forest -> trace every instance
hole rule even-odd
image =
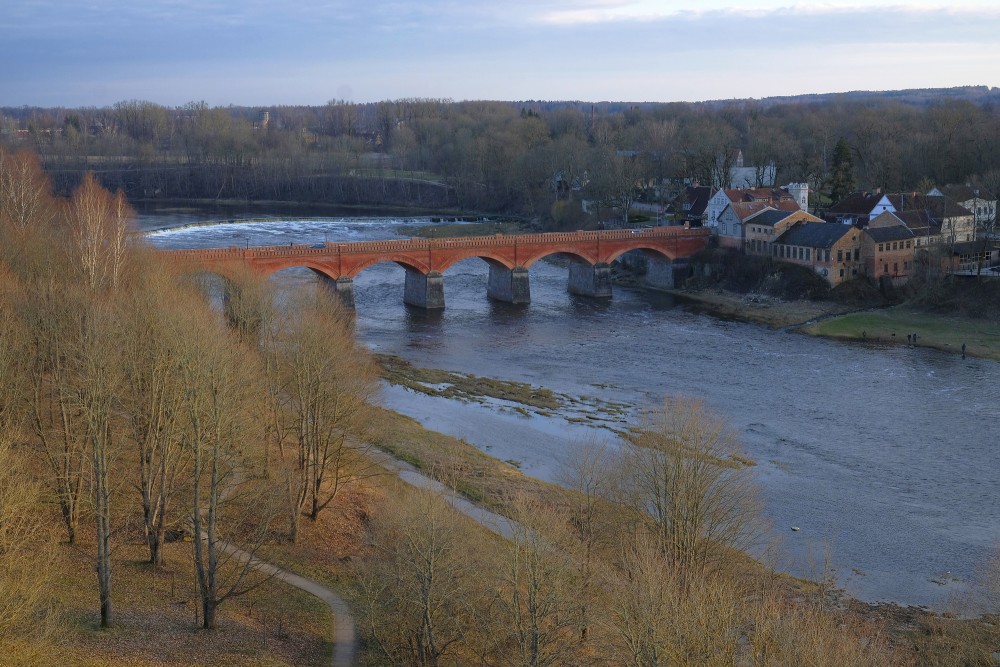
[[[625,208],[637,201],[661,204],[673,197],[687,178],[705,185],[717,184],[741,151],[746,165],[776,165],[776,183],[808,182],[814,210],[828,204],[831,190],[882,188],[887,191],[923,190],[924,186],[977,182],[1000,168],[1000,100],[994,89],[972,88],[691,103],[635,104],[568,102],[508,102],[407,99],[362,104],[333,99],[326,106],[210,107],[201,101],[170,108],[149,101],[125,100],[104,108],[0,108],[0,140],[11,150],[28,147],[38,154],[58,193],[67,196],[90,170],[108,190],[122,189],[133,203],[157,199],[395,206],[527,216],[554,227],[577,224],[580,200],[586,199],[608,210]],[[834,151],[841,139],[850,151],[850,168],[837,174]]]

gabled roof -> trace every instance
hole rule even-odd
[[[940,222],[933,221],[926,210],[899,211],[896,215],[916,236],[934,236],[940,234],[941,230]]]
[[[968,184],[963,185],[949,185],[934,189],[957,202],[966,202],[978,198],[989,201],[997,200],[997,196],[985,188],[975,186]]]
[[[872,228],[896,226],[905,224],[899,214],[888,211],[884,211],[874,218],[870,220],[867,226],[868,228]]]
[[[684,198],[679,196],[671,202],[671,206],[674,211],[692,217],[701,217],[707,208],[713,189],[709,186],[686,186],[684,193]],[[684,204],[681,203],[683,198]]]
[[[832,205],[827,212],[828,214],[868,216],[883,197],[883,193],[879,192],[854,192]]]
[[[752,217],[752,223],[756,225],[768,226],[772,227],[783,220],[794,214],[792,211],[780,210],[772,208],[771,209],[762,211],[759,215]]]
[[[794,226],[781,235],[775,242],[782,244],[816,248],[830,248],[846,234],[852,232],[857,232],[856,228],[851,225],[821,222],[806,222]]]
[[[735,202],[726,207],[732,211],[740,222],[744,223],[750,218],[766,210],[774,208],[769,203],[757,201],[745,202]]]
[[[724,189],[723,191],[730,202],[743,202],[758,201],[779,202],[785,200],[795,201],[790,193],[780,188],[749,188],[741,189]]]
[[[930,196],[917,193],[899,193],[888,195],[889,200],[898,211],[924,210],[930,214],[931,218],[937,221],[948,218],[967,216],[973,216],[973,213],[948,196]]]
[[[868,234],[875,242],[880,243],[895,241],[912,239],[915,235],[909,228],[904,225],[894,225],[896,226],[876,227],[870,227],[864,230],[864,233]]]

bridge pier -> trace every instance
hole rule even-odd
[[[672,260],[648,257],[647,262],[645,278],[646,285],[653,288],[672,289],[682,285],[690,273],[690,261],[685,258]]]
[[[603,298],[610,298],[612,294],[610,268],[608,263],[600,263],[593,265],[575,261],[570,264],[568,291],[573,294],[584,296]]]
[[[406,267],[405,275],[404,300],[406,304],[428,309],[439,309],[445,307],[443,281],[443,275],[437,271],[431,271],[426,274]]]
[[[509,269],[502,265],[490,262],[487,296],[492,299],[514,304],[521,304],[530,303],[530,294],[529,273],[526,268],[520,267]]]
[[[335,279],[323,273],[313,270],[319,280],[319,285],[337,296],[343,306],[351,309],[355,309],[355,296],[353,279],[349,277],[342,277]]]

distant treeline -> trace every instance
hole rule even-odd
[[[89,169],[106,187],[124,190],[130,199],[189,198],[410,205],[551,217],[569,225],[583,198],[620,211],[636,201],[663,202],[675,194],[686,177],[704,184],[720,183],[741,151],[746,165],[775,165],[777,183],[808,182],[819,206],[832,188],[834,148],[842,137],[850,149],[850,184],[858,189],[915,190],[926,186],[975,181],[1000,167],[1000,92],[987,86],[693,103],[519,102],[407,99],[361,104],[335,100],[323,106],[210,107],[203,102],[168,108],[148,101],[128,100],[103,108],[0,108],[0,142],[11,148],[27,147],[37,151],[60,193],[67,195]]]

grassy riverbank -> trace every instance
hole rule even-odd
[[[722,318],[755,323],[777,329],[804,324],[810,321],[851,312],[853,307],[829,301],[817,301],[801,300],[787,301],[759,294],[739,294],[716,289],[706,288],[704,289],[682,289],[666,290],[691,308]]]
[[[1000,360],[1000,321],[936,314],[905,305],[859,311],[856,307],[829,301],[787,301],[755,295],[743,295],[712,289],[680,289],[668,291],[693,308],[722,318],[755,323],[774,328],[794,328],[798,332],[837,340],[908,345],[907,335],[917,334],[916,344],[960,355],[964,342],[968,356]]]
[[[916,334],[916,346],[929,347],[960,355],[964,344],[966,355],[1000,360],[1000,321],[969,319],[926,313],[903,305],[880,310],[853,313],[803,326],[800,330],[804,333],[823,336],[841,340],[866,341],[900,344],[909,344],[908,335]]]

